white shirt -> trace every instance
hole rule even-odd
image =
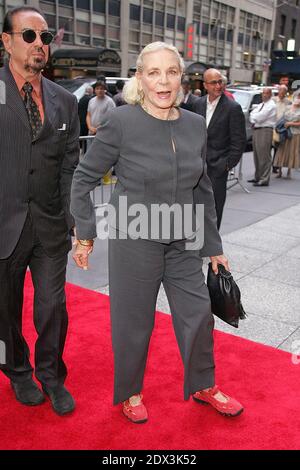
[[[207,104],[206,117],[206,121],[207,127],[208,127],[215,110],[217,106],[222,95],[221,95],[213,101],[211,102],[210,103],[209,96],[207,96]]]
[[[254,128],[269,127],[274,127],[276,123],[277,119],[277,110],[276,105],[273,100],[274,99],[269,99],[268,101],[258,105],[251,113],[249,119],[250,123],[254,124]]]

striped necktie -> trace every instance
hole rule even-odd
[[[32,83],[27,82],[23,85],[22,90],[23,90],[25,94],[24,98],[24,102],[27,112],[30,124],[32,131],[32,135],[33,141],[37,136],[42,127],[42,122],[39,110],[37,105],[35,101],[33,100],[32,95],[33,88],[31,84]]]

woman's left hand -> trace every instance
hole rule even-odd
[[[230,271],[229,267],[229,263],[227,258],[222,254],[223,255],[219,255],[210,257],[210,258],[212,265],[212,269],[216,275],[217,273],[218,275],[218,264],[222,264],[228,272],[229,271]]]
[[[291,126],[291,122],[285,122],[284,127],[287,128]]]

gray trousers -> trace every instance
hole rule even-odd
[[[171,309],[173,325],[184,366],[184,399],[188,399],[190,394],[214,385],[213,331],[214,319],[211,311],[209,295],[202,270],[202,260],[199,255],[199,251],[185,250],[185,242],[181,241],[165,244],[149,240],[109,239],[109,271],[112,335],[114,358],[114,404],[121,402],[142,390],[149,343],[153,328],[156,300],[161,282],[163,283]],[[171,361],[172,357],[166,357],[166,361]]]
[[[260,128],[253,130],[253,150],[254,154],[255,174],[255,179],[264,183],[269,183],[270,175],[271,175],[272,161],[271,150],[272,146],[273,128]]]

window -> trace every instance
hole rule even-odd
[[[105,2],[106,4],[105,0],[93,0],[93,11],[97,13],[105,13],[106,11],[106,7]]]
[[[156,26],[160,26],[163,27],[164,25],[164,13],[159,11],[156,11],[155,14],[155,22]]]
[[[145,23],[152,24],[152,18],[153,10],[146,8],[144,8],[143,11],[143,22]]]
[[[292,19],[292,23],[291,38],[294,39],[295,39],[296,31],[297,24],[297,20],[296,19]]]
[[[78,34],[82,34],[89,35],[90,33],[90,26],[88,22],[80,21],[78,19],[77,24],[77,32]]]
[[[77,8],[86,10],[90,10],[90,0],[77,0]]]
[[[222,26],[219,30],[219,40],[224,41],[225,39],[225,28],[222,28]]]
[[[285,15],[281,15],[280,26],[280,35],[285,36],[285,29],[286,21],[286,17]]]
[[[45,14],[45,16],[49,29],[53,29],[56,30],[56,19],[55,15],[53,15]]]
[[[227,32],[227,39],[226,37],[227,42],[228,42],[232,43],[233,41],[233,30],[231,29],[230,28]]]
[[[112,0],[110,0],[109,3],[109,15],[114,16],[120,16],[120,1]]]
[[[73,0],[59,0],[59,4],[62,5],[71,6],[72,8],[73,4]]]
[[[167,28],[171,29],[175,29],[175,15],[169,14],[167,14]]]
[[[105,35],[105,25],[93,24],[93,35],[96,36],[104,37]]]
[[[140,19],[140,6],[130,4],[130,19],[132,20],[139,21]]]
[[[177,29],[180,31],[185,31],[185,19],[186,18],[178,16],[180,17],[177,18]]]
[[[209,25],[206,23],[202,23],[201,28],[201,35],[204,37],[208,37]]]

